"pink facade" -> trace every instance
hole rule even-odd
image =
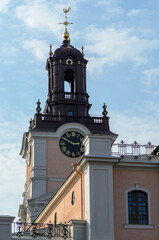
[[[26,188],[27,190],[30,184],[30,180],[32,176],[32,168],[33,162],[32,164],[33,154],[33,147],[31,144],[30,149],[30,154],[29,152],[30,156],[30,160],[29,158],[30,164],[27,159],[26,170]],[[30,192],[30,189],[27,191]]]
[[[158,206],[159,192],[158,186],[159,178],[159,172],[155,170],[125,169],[113,169],[113,179],[114,201],[114,226],[115,240],[132,240],[137,239],[152,240],[158,240],[159,232],[159,204]],[[73,180],[68,179],[66,187],[62,188],[61,193],[55,200],[52,200],[52,204],[48,205],[49,206],[44,209],[42,214],[38,217],[37,221],[47,223],[50,221],[54,224],[55,212],[57,215],[57,223],[60,221],[64,222],[68,222],[72,219],[82,219],[82,205],[84,202],[84,200],[82,204],[81,191],[81,176],[77,174]],[[143,228],[147,226],[146,225],[138,229],[135,224],[133,228],[126,228],[126,203],[125,192],[129,189],[133,188],[136,184],[143,189],[148,190],[151,194],[150,206],[149,206],[151,214],[151,223],[152,229]],[[71,199],[73,190],[75,194],[75,203],[73,206],[71,203]],[[83,209],[84,211],[84,204]],[[103,210],[104,212],[104,205]]]
[[[133,170],[129,169],[119,170],[115,169],[113,174],[114,186],[114,213],[115,235],[115,240],[122,240],[127,239],[132,240],[136,239],[153,240],[159,240],[159,203],[158,205],[159,197],[159,190],[158,186],[159,178],[159,172],[154,170],[143,170],[135,169]],[[150,206],[151,214],[151,224],[154,225],[154,229],[136,229],[138,228],[130,229],[126,229],[124,225],[126,224],[126,204],[125,195],[125,191],[135,186],[137,184],[141,187],[151,192],[151,197]]]
[[[51,202],[41,215],[38,219],[38,222],[42,222],[47,224],[49,222],[54,223],[55,218],[55,214],[56,212],[57,220],[57,224],[60,222],[67,222],[67,223],[72,219],[80,219],[82,218],[82,214],[81,195],[81,178],[78,174],[75,179],[71,180],[65,189],[62,190],[61,194]],[[72,194],[74,191],[74,204],[72,204]]]
[[[61,180],[60,182],[60,179],[65,179],[72,170],[73,169],[72,164],[73,163],[77,163],[79,160],[79,158],[70,158],[63,154],[60,149],[59,146],[59,140],[47,140],[46,147],[47,148],[46,153],[46,160],[47,178],[50,179],[50,182],[48,179],[47,183],[47,192],[50,192],[56,189],[61,185],[63,181]],[[57,180],[55,181],[51,180],[51,178],[53,177],[55,179]]]

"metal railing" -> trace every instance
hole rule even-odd
[[[41,115],[42,116],[41,120],[44,121],[57,122],[61,122],[61,117],[59,115],[55,116],[49,115],[43,115],[45,114]]]
[[[39,124],[50,122],[54,123],[71,122],[78,122],[86,124],[91,124],[102,125],[103,123],[103,117],[84,116],[79,117],[77,116],[72,116],[66,115],[68,116],[58,115],[40,114],[35,118],[30,120],[30,129],[35,128],[36,125]]]
[[[71,235],[71,230],[69,225],[65,223],[66,224],[60,223],[62,224],[52,224],[50,221],[48,224],[40,223],[33,223],[31,224],[27,223],[23,223],[19,221],[20,222],[14,222],[12,228],[12,236],[18,237],[20,239],[24,239],[23,237],[29,236],[30,237],[39,239],[40,237],[44,237],[48,239],[63,239],[72,240]]]
[[[64,98],[67,99],[76,99],[76,94],[74,93],[69,92],[65,92],[64,94]]]
[[[68,116],[57,115],[53,115],[55,116],[42,114],[40,115],[41,117],[41,121],[57,122],[61,122],[63,118],[64,119],[68,118],[73,120],[71,121],[78,121],[80,119],[85,119],[83,120],[87,123],[93,123],[102,124],[103,122],[103,117],[92,117],[94,116],[88,117],[82,117],[72,116],[66,115]]]
[[[147,156],[152,155],[153,150],[158,146],[154,145],[150,142],[149,141],[146,145],[140,144],[136,141],[135,141],[131,144],[126,144],[123,140],[119,143],[115,144],[113,144],[112,149],[112,155],[117,156]]]

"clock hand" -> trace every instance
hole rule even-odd
[[[61,138],[72,144],[73,145],[80,145],[80,143],[79,142],[75,143],[74,143],[71,141],[63,137]]]
[[[74,144],[74,143],[67,139],[63,137],[61,138],[68,142],[72,144],[73,146]]]

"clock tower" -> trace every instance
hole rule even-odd
[[[102,117],[94,117],[90,116],[89,111],[91,105],[89,102],[89,96],[86,87],[86,66],[88,61],[84,58],[83,47],[81,51],[80,51],[71,45],[69,35],[67,28],[68,23],[67,18],[67,14],[70,9],[64,9],[65,17],[64,25],[65,25],[64,39],[62,45],[52,53],[52,45],[50,45],[49,57],[46,63],[46,69],[48,73],[48,94],[43,114],[41,113],[40,100],[37,101],[36,113],[33,119],[30,120],[30,124],[28,132],[25,132],[23,136],[22,146],[20,154],[26,161],[26,177],[25,190],[23,194],[23,203],[19,208],[19,216],[22,222],[32,222],[38,214],[64,181],[72,169],[72,163],[77,163],[80,159],[81,156],[85,154],[83,143],[84,138],[89,135],[98,136],[107,136],[108,143],[105,147],[110,149],[113,142],[116,138],[117,135],[112,133],[109,128],[109,119],[107,116],[106,106],[104,103]]]

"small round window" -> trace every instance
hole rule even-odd
[[[71,204],[74,205],[75,201],[75,195],[74,190],[72,193]]]
[[[66,62],[67,65],[72,65],[73,63],[74,62],[70,59],[67,59]]]

